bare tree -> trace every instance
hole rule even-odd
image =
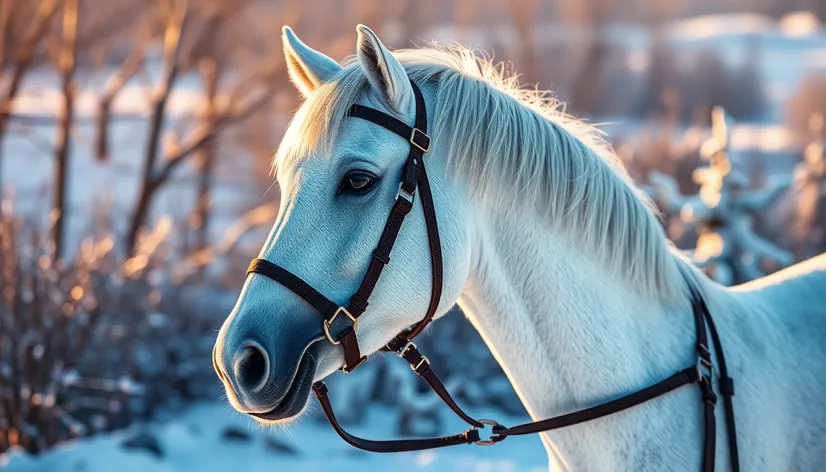
[[[196,249],[201,250],[206,248],[209,243],[209,221],[212,207],[211,192],[216,149],[215,137],[209,137],[198,151],[198,162],[199,170],[198,174],[196,207],[194,216],[197,230]],[[218,87],[221,70],[219,63],[214,59],[203,59],[199,68],[203,78],[205,99],[203,118],[205,126],[214,130],[216,118],[216,101],[218,94]]]
[[[53,241],[55,258],[60,259],[63,253],[66,215],[67,179],[71,145],[71,135],[74,116],[74,101],[76,93],[76,87],[74,80],[77,58],[77,41],[79,0],[65,0],[61,46],[58,61],[58,67],[61,78],[62,101],[59,116],[57,147],[55,151],[56,162],[54,179],[53,214]]]
[[[166,0],[162,3],[164,20],[163,61],[163,70],[160,81],[156,86],[152,99],[149,132],[147,139],[142,184],[135,210],[127,235],[126,244],[127,253],[131,254],[136,244],[138,232],[146,217],[151,199],[156,189],[154,172],[160,149],[160,141],[166,115],[166,108],[169,97],[178,75],[178,59],[181,48],[183,31],[185,26],[188,12],[187,0]]]
[[[105,85],[105,89],[99,101],[96,122],[97,130],[95,148],[95,154],[96,160],[103,162],[109,159],[109,134],[112,104],[121,92],[128,81],[137,73],[144,61],[147,43],[151,36],[153,26],[151,21],[143,30],[135,45],[127,57],[113,75],[109,79]]]
[[[23,80],[31,66],[39,46],[47,34],[51,19],[57,11],[59,6],[57,0],[41,0],[38,5],[35,16],[23,34],[22,38],[16,48],[17,52],[12,65],[12,70],[8,84],[0,97],[0,143],[3,138],[8,127],[12,112],[12,105],[20,90]],[[0,49],[0,70],[4,64],[7,39],[7,35],[11,28],[11,24],[15,21],[18,11],[12,10],[16,4],[9,1],[2,1],[0,5],[2,10],[3,30],[1,35],[3,39]],[[2,146],[0,146],[0,162],[2,162]]]
[[[216,126],[219,86],[227,61],[224,53],[219,46],[227,21],[231,15],[227,8],[215,3],[209,13],[193,55],[203,82],[204,101],[201,117],[204,127],[213,134]],[[196,196],[196,206],[193,216],[193,222],[197,232],[195,247],[198,251],[206,249],[209,243],[209,221],[212,207],[211,192],[217,145],[213,136],[209,136],[196,152],[197,156],[198,174]],[[230,8],[243,8],[243,2],[229,3]]]
[[[182,66],[181,53],[184,27],[191,10],[183,0],[167,0],[169,6],[165,21],[163,64],[163,73],[154,93],[140,192],[126,237],[126,250],[129,255],[134,251],[140,230],[145,223],[153,200],[157,192],[169,179],[175,170],[191,156],[204,151],[205,146],[213,146],[217,135],[228,127],[246,119],[269,103],[275,91],[274,68],[267,66],[251,75],[238,80],[225,97],[219,97],[218,76],[211,78],[207,75],[207,97],[211,96],[212,110],[209,104],[203,118],[186,138],[178,140],[164,154],[164,159],[160,159],[161,149],[160,142],[164,127],[167,102]],[[205,38],[216,32],[209,29],[213,15],[231,15],[237,13],[237,9],[223,9],[216,13],[208,10],[206,26],[201,28]],[[203,187],[205,193],[209,193],[209,177],[205,177]],[[203,175],[211,176],[211,170],[208,166]],[[236,2],[235,6],[242,6],[245,2]],[[227,18],[220,18],[214,21],[224,22]]]

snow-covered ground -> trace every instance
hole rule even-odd
[[[167,472],[190,471],[208,472],[241,471],[246,472],[303,471],[371,471],[375,470],[416,471],[530,472],[547,470],[547,456],[537,436],[513,437],[493,447],[470,445],[430,451],[394,454],[376,454],[361,452],[344,443],[326,422],[306,417],[287,427],[263,428],[253,421],[235,412],[225,403],[214,402],[195,405],[178,417],[164,424],[151,425],[148,429],[156,438],[163,458],[144,449],[127,449],[122,444],[125,439],[136,435],[135,429],[84,440],[66,443],[39,457],[34,457],[16,451],[0,457],[0,468],[7,472]],[[375,439],[393,438],[396,414],[384,408],[372,407],[363,425],[351,427],[353,433]],[[471,411],[479,417],[494,417],[508,424],[515,424],[528,418],[508,418],[497,412]],[[461,420],[446,421],[445,433],[466,430]],[[226,431],[234,432],[227,438]]]

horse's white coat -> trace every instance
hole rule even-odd
[[[383,109],[412,124],[412,92],[404,71],[424,90],[435,145],[425,158],[432,185],[445,257],[444,295],[437,316],[443,315],[457,300],[505,370],[533,419],[539,419],[590,406],[648,386],[696,362],[695,337],[685,281],[702,290],[719,328],[736,388],[735,405],[743,471],[816,470],[826,462],[826,256],[821,256],[770,277],[731,290],[711,282],[672,251],[653,213],[610,151],[589,128],[565,116],[540,95],[516,90],[514,81],[462,48],[389,52],[367,28],[359,27],[359,61],[332,71],[329,58],[299,43],[285,28],[285,46],[291,75],[308,98],[288,131],[274,164],[282,191],[282,210],[261,255],[293,271],[342,305],[360,281],[391,204],[408,144],[386,130],[362,120],[344,118],[344,111],[355,101]],[[702,418],[698,389],[690,386],[614,416],[542,435],[554,470],[698,470],[701,458]],[[406,219],[387,268],[359,324],[358,339],[364,351],[375,352],[397,332],[421,319],[428,304],[430,273],[425,227],[420,205]],[[231,352],[232,331],[256,329],[263,332],[320,324],[316,314],[282,286],[262,277],[249,277],[235,309],[222,328],[216,349]],[[358,197],[335,194],[343,174],[354,168],[369,170],[381,178],[374,193]],[[317,380],[341,367],[341,350],[326,344],[317,354]],[[721,404],[718,408],[718,470],[727,470],[728,453]],[[229,388],[232,404],[240,406]]]

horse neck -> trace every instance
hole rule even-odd
[[[676,306],[669,306],[653,297],[641,294],[577,245],[574,238],[548,230],[543,222],[513,213],[479,210],[472,231],[472,268],[459,303],[506,372],[529,413],[536,420],[595,405],[654,383],[689,365],[695,358],[695,334],[688,300],[676,302]],[[563,442],[567,429],[553,436]],[[588,424],[576,427],[582,433]],[[547,444],[552,436],[544,436]]]

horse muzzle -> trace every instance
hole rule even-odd
[[[299,349],[288,349],[284,346],[277,350],[258,339],[250,338],[240,340],[224,339],[220,337],[213,350],[213,365],[226,390],[229,401],[238,411],[266,421],[276,421],[290,419],[300,414],[307,404],[317,366],[315,358],[311,351],[319,346],[315,343],[320,338],[314,338]]]

